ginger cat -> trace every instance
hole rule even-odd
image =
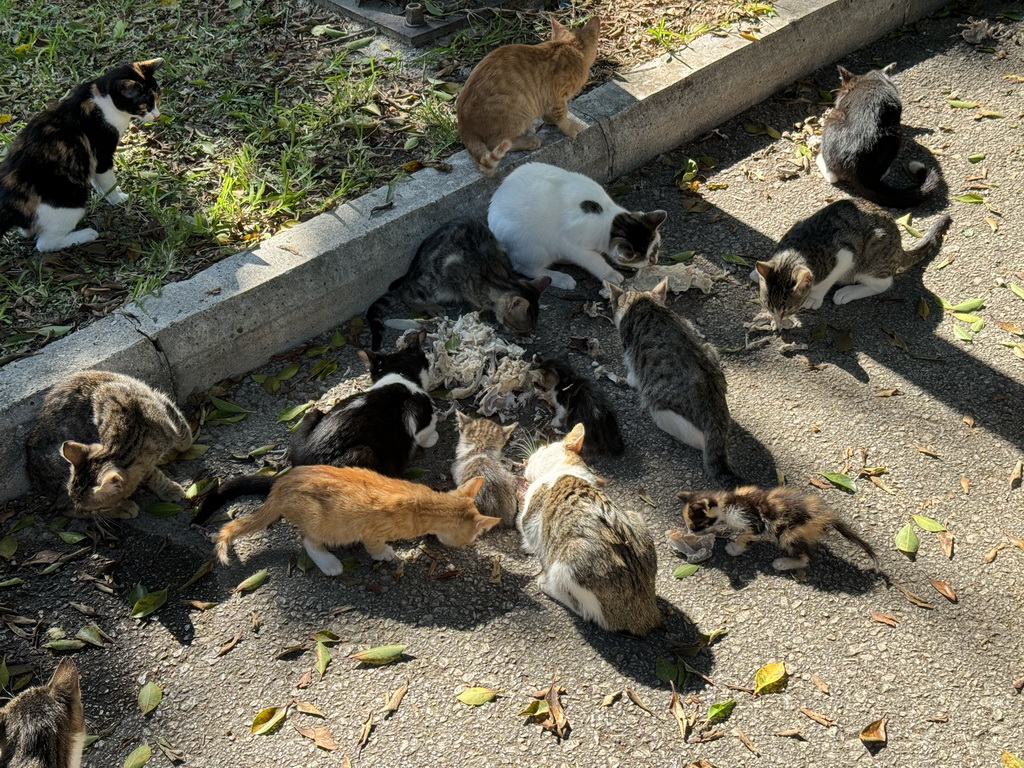
[[[570,30],[551,17],[551,40],[535,45],[513,44],[499,47],[490,53],[475,67],[459,95],[456,106],[460,136],[467,150],[485,177],[493,175],[502,157],[509,151],[537,149],[541,144],[540,138],[529,130],[538,117],[557,126],[566,137],[575,138],[581,127],[568,113],[568,102],[585,84],[596,57],[600,25],[600,17],[594,16],[580,29]]]
[[[455,490],[438,492],[420,484],[384,476],[364,468],[309,465],[297,467],[274,479],[267,501],[253,514],[226,524],[217,538],[216,551],[221,563],[228,563],[231,543],[237,538],[264,529],[283,516],[300,529],[306,552],[326,575],[337,575],[343,572],[342,563],[326,548],[361,542],[374,560],[394,560],[397,556],[387,541],[433,534],[445,545],[460,547],[472,543],[480,534],[501,522],[499,518],[482,516],[472,502],[484,481],[484,477],[474,477]]]

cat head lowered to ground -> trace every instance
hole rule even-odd
[[[0,766],[7,768],[80,768],[86,731],[79,676],[76,666],[70,658],[64,658],[60,662],[47,685],[34,687],[24,691],[0,709]]]

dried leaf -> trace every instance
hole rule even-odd
[[[870,615],[871,619],[877,622],[885,624],[892,627],[896,627],[899,621],[893,616],[889,614],[877,611],[872,611]]]
[[[756,747],[753,743],[738,726],[732,730],[733,732],[745,747],[756,756],[760,756],[760,754]]]
[[[606,707],[610,706],[616,702],[621,696],[622,691],[617,691],[607,695],[602,699],[600,706],[602,707]]]
[[[373,665],[383,665],[391,663],[400,658],[408,645],[400,644],[377,647],[358,652],[346,658]]]
[[[330,653],[326,645],[321,642],[317,642],[315,648],[316,661],[314,667],[322,678],[325,673],[326,669],[331,662],[331,658]]]
[[[172,747],[163,736],[159,736],[157,739],[158,746],[172,764],[184,762],[185,756]]]
[[[382,711],[385,719],[398,710],[403,699],[409,688],[409,683],[407,680],[403,685],[398,688],[388,699]]]
[[[1019,549],[1024,550],[1024,539],[1014,536],[1006,532],[1005,534],[1010,544],[1018,548]]]
[[[687,716],[679,695],[675,687],[674,683],[671,683],[671,700],[668,708],[670,712],[676,720],[683,740],[686,740],[690,726],[690,722]]]
[[[970,490],[970,479],[966,476],[960,476],[960,484],[965,494],[969,494]]]
[[[799,729],[789,729],[785,730],[777,731],[772,735],[794,738],[802,741],[806,741],[806,738]]]
[[[1009,478],[1009,490],[1012,491],[1021,486],[1022,482],[1024,479],[1024,460],[1018,460]]]
[[[214,601],[204,601],[189,599],[179,600],[179,604],[185,605],[199,610],[206,611],[219,604]]]
[[[154,710],[162,700],[163,696],[163,690],[155,683],[151,681],[145,684],[140,691],[138,695],[138,706],[143,718]]]
[[[374,715],[371,711],[363,723],[357,743],[357,748],[360,752],[366,745],[372,732],[374,725]]]
[[[785,687],[787,679],[787,672],[785,662],[774,662],[766,665],[757,670],[755,674],[754,696],[764,693],[772,693],[777,692]]]
[[[564,739],[569,735],[570,726],[559,699],[559,695],[562,689],[553,683],[550,687],[544,701],[548,704],[549,718],[542,723],[542,727],[554,733],[557,738]]]
[[[987,551],[983,557],[983,561],[986,565],[992,563],[996,558],[1000,551],[1009,545],[1005,542],[1001,542],[988,551]]]
[[[287,714],[287,707],[275,707],[266,708],[260,711],[255,717],[250,728],[250,734],[255,735],[266,735],[279,728],[284,721]]]
[[[891,582],[904,596],[908,601],[920,607],[927,609],[933,609],[934,606],[896,582]]]
[[[948,559],[952,559],[954,548],[954,533],[947,531],[942,531],[937,533],[936,537],[939,542],[943,552]]]
[[[926,718],[926,721],[929,722],[944,723],[949,721],[948,715],[939,715]]]
[[[62,652],[69,651],[81,650],[85,645],[85,641],[74,639],[60,638],[43,643],[43,647]]]
[[[837,721],[823,714],[816,712],[805,707],[800,707],[799,711],[806,716],[825,727],[830,727],[835,726]]]
[[[294,700],[292,703],[299,712],[323,718],[327,716],[314,704],[310,702]]]
[[[472,687],[461,692],[456,698],[463,703],[474,707],[478,707],[495,699],[498,694],[502,692],[502,689],[493,689],[482,687]]]
[[[930,584],[942,595],[952,602],[957,602],[958,599],[956,594],[952,587],[946,582],[929,578]]]
[[[869,724],[860,732],[859,737],[861,741],[868,745],[879,744],[883,744],[887,741],[886,730],[886,724],[887,718],[884,717]]]
[[[1005,750],[1001,750],[1000,757],[1001,765],[1005,768],[1024,768],[1024,760]]]
[[[633,689],[626,687],[624,691],[629,699],[637,706],[653,716],[654,713],[649,709],[637,693]]]
[[[915,444],[914,447],[920,452],[924,454],[937,459],[941,457],[934,451],[922,445]]]
[[[213,572],[214,568],[214,560],[205,560],[197,569],[193,574],[185,583],[181,585],[181,589],[183,590],[195,583],[206,575]]]
[[[879,477],[875,475],[869,475],[868,480],[877,487],[890,494],[894,494],[897,492],[894,490]]]
[[[823,694],[830,695],[830,686],[826,683],[816,674],[811,674],[811,683]]]
[[[889,389],[885,389],[874,392],[872,396],[879,397],[887,397],[896,396],[904,394],[900,389],[896,388]]]
[[[231,650],[239,641],[241,637],[241,633],[236,633],[216,651],[216,656],[222,656]]]
[[[339,749],[339,746],[334,738],[327,728],[323,726],[316,726],[312,728],[302,728],[296,727],[295,730],[301,735],[312,740],[317,747],[325,750],[332,751]]]
[[[313,672],[313,668],[305,668],[294,686],[299,689],[304,689],[308,687],[312,684],[313,680],[312,676]]]
[[[90,624],[83,627],[76,633],[75,638],[98,647],[102,648],[106,646],[104,639],[106,636],[96,624]]]
[[[501,554],[496,554],[492,556],[491,572],[489,578],[489,583],[496,583],[498,584],[502,583],[501,570]]]

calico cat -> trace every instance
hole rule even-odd
[[[668,285],[667,277],[650,292],[626,291],[608,284],[614,321],[618,329],[623,348],[628,383],[638,390],[643,406],[649,409],[656,425],[681,442],[702,451],[706,474],[719,488],[733,488],[745,482],[731,470],[728,457],[728,440],[731,422],[726,396],[726,380],[715,347],[703,342],[691,323],[665,307]]]
[[[684,499],[683,518],[689,530],[695,533],[713,533],[719,537],[730,539],[725,550],[734,557],[744,552],[750,542],[763,541],[777,545],[787,556],[773,560],[773,568],[781,571],[802,568],[808,564],[811,556],[830,528],[863,549],[877,566],[878,560],[873,548],[826,506],[818,496],[804,493],[792,487],[782,486],[766,490],[747,485],[733,491],[680,493],[679,497]]]
[[[525,476],[529,483],[517,520],[524,550],[540,559],[543,570],[538,582],[542,591],[589,621],[593,621],[606,630],[641,637],[663,624],[656,602],[655,584],[657,561],[653,539],[638,513],[618,508],[602,490],[597,478],[580,457],[585,435],[583,424],[577,424],[564,439],[536,451],[527,462]]]
[[[564,135],[575,139],[581,127],[568,113],[568,101],[585,85],[596,56],[600,25],[599,17],[593,17],[580,29],[570,31],[551,16],[551,40],[535,45],[512,44],[499,47],[490,53],[474,68],[457,99],[456,108],[460,137],[482,174],[492,177],[503,156],[510,151],[531,150],[541,146],[541,139],[529,130],[538,117],[557,126]]]
[[[936,169],[927,170],[923,164],[914,161],[908,165],[918,185],[911,188],[893,188],[882,179],[896,159],[901,145],[901,120],[902,106],[898,92],[889,76],[895,67],[894,63],[858,76],[839,66],[841,86],[833,108],[824,118],[821,149],[816,161],[825,179],[831,184],[843,182],[849,185],[861,196],[877,204],[897,208],[915,207],[936,190],[940,179]]]
[[[899,229],[889,214],[869,202],[845,199],[831,203],[793,226],[781,240],[770,260],[757,262],[750,278],[759,281],[761,301],[779,328],[786,316],[795,314],[802,308],[818,309],[831,287],[837,283],[853,283],[836,291],[833,300],[838,305],[884,292],[891,287],[894,275],[904,272],[919,262],[933,259],[938,253],[952,219],[945,215],[936,220],[917,244],[909,250],[903,250]]]
[[[502,463],[502,450],[518,424],[502,426],[486,418],[473,418],[457,410],[459,438],[455,461],[452,466],[452,476],[455,483],[461,484],[476,476],[484,476],[484,483],[475,500],[478,510],[483,514],[500,518],[503,526],[513,526],[518,512],[518,480]]]
[[[93,241],[99,236],[92,228],[74,230],[86,210],[91,186],[111,204],[124,203],[128,196],[119,189],[113,168],[113,161],[118,142],[134,116],[146,122],[159,118],[160,90],[152,74],[163,65],[163,59],[157,58],[115,67],[99,78],[77,86],[68,97],[32,118],[11,144],[8,154],[0,166],[0,236],[14,226],[37,238],[36,247],[40,252],[57,250]]]
[[[406,275],[392,283],[387,294],[373,304],[367,312],[368,324],[371,330],[371,348],[378,351],[383,339],[384,314],[393,310],[394,299],[400,297],[410,311],[435,316],[444,315],[446,305],[463,305],[480,312],[484,322],[493,319],[517,334],[528,334],[535,330],[539,308],[539,297],[551,280],[545,277],[526,282],[514,274],[509,259],[484,222],[465,216],[446,223],[429,236],[420,246]]]
[[[570,263],[581,267],[600,279],[619,285],[625,278],[604,259],[605,255],[616,264],[636,269],[656,262],[661,239],[659,229],[668,216],[664,211],[630,212],[614,203],[598,183],[586,176],[543,163],[527,163],[514,170],[496,190],[489,205],[488,222],[491,230],[507,251],[513,267],[519,272],[530,277],[548,276],[554,287],[568,290],[575,287],[575,280],[566,274],[548,269],[553,263]]]
[[[429,363],[420,346],[413,343],[403,349],[387,355],[361,350],[357,353],[369,368],[372,384],[368,390],[348,396],[326,413],[316,408],[308,409],[292,435],[286,457],[293,466],[325,464],[362,467],[396,478],[403,473],[417,447],[430,448],[437,443],[436,418],[431,397],[425,391],[428,381]],[[226,502],[244,495],[267,495],[276,478],[254,475],[236,477],[220,484],[205,496],[193,522],[201,526]],[[421,343],[425,332],[417,337]]]
[[[541,377],[538,385],[545,393],[541,396],[555,408],[555,416],[551,423],[553,427],[561,430],[572,424],[583,423],[587,437],[583,449],[583,457],[588,458],[597,455],[622,455],[624,448],[615,412],[611,409],[605,396],[592,381],[578,375],[567,362],[551,358],[535,362]]]
[[[155,465],[169,451],[183,451],[193,443],[193,437],[188,422],[174,403],[164,394],[129,376],[98,370],[88,370],[71,376],[48,392],[27,442],[27,469],[30,481],[36,490],[55,498],[66,494],[72,504],[74,516],[136,517],[139,507],[129,499],[140,484],[144,484],[163,500],[183,498],[183,490]]]
[[[252,515],[230,522],[222,528],[215,545],[218,558],[224,564],[229,563],[229,549],[235,539],[264,529],[283,516],[299,528],[306,551],[322,572],[331,576],[341,574],[344,566],[327,548],[361,542],[373,560],[393,560],[398,557],[387,542],[433,534],[446,546],[459,547],[469,545],[482,533],[500,522],[499,518],[483,516],[476,509],[473,500],[484,481],[483,477],[474,477],[455,490],[443,493],[409,481],[382,476],[370,470],[358,467],[302,466],[273,478],[267,501]]]
[[[7,768],[80,768],[86,732],[79,676],[75,663],[67,656],[59,662],[47,686],[35,686],[21,693],[0,709],[0,766]]]

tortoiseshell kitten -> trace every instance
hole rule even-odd
[[[620,455],[625,451],[615,412],[608,403],[607,399],[592,381],[578,374],[567,362],[553,358],[546,358],[535,363],[542,377],[538,385],[544,392],[539,396],[555,408],[555,415],[551,423],[554,428],[561,430],[581,422],[585,427],[587,438],[583,447],[583,458],[589,458],[596,455]]]
[[[78,669],[70,658],[64,657],[57,666],[48,684],[33,687],[21,693],[0,709],[0,766],[7,768],[80,768],[86,732]]]
[[[58,250],[93,241],[99,236],[92,228],[75,229],[86,210],[91,186],[111,204],[125,203],[128,196],[118,187],[113,168],[114,155],[119,141],[133,117],[149,122],[158,118],[160,90],[152,74],[165,62],[157,59],[124,64],[110,70],[100,77],[77,86],[66,98],[33,117],[12,142],[8,154],[0,166],[0,235],[17,226],[25,236],[36,236],[36,248],[41,252]]]
[[[873,548],[826,506],[818,496],[804,493],[792,487],[782,486],[766,490],[749,485],[730,491],[679,492],[678,496],[684,500],[683,519],[690,531],[697,533],[713,533],[718,537],[730,539],[725,551],[734,556],[742,554],[751,542],[762,541],[777,545],[787,555],[773,560],[774,569],[782,571],[807,567],[811,556],[830,528],[863,549],[876,565],[878,561]]]

